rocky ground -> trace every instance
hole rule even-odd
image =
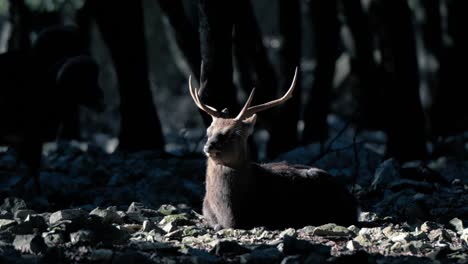
[[[34,197],[27,187],[21,198],[16,198],[4,190],[0,210],[0,263],[246,263],[352,263],[457,263],[468,263],[468,163],[458,158],[446,156],[424,163],[418,161],[401,164],[392,159],[384,160],[374,145],[357,141],[350,145],[350,141],[337,141],[323,153],[318,145],[303,146],[277,158],[293,163],[314,164],[346,182],[362,204],[359,225],[344,227],[331,223],[320,226],[307,226],[301,229],[267,230],[261,227],[250,230],[227,229],[216,232],[208,227],[199,213],[204,190],[203,179],[205,158],[196,154],[179,156],[150,152],[127,154],[120,153],[108,154],[96,147],[77,144],[60,144],[50,148],[44,157],[41,177],[44,193],[41,197]],[[15,169],[16,160],[13,151],[0,152],[0,187],[5,190],[18,179],[21,172]],[[287,213],[287,208],[278,208],[278,214]],[[308,202],[304,200],[304,210],[309,210]]]

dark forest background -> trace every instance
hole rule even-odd
[[[296,65],[300,70],[300,80],[293,99],[280,108],[262,113],[255,138],[260,150],[259,159],[271,158],[300,145],[329,140],[330,126],[339,118],[344,129],[351,127],[357,132],[384,131],[385,154],[401,161],[429,159],[442,155],[455,155],[463,159],[465,151],[465,131],[468,125],[466,104],[467,92],[464,72],[467,59],[466,11],[468,2],[461,0],[392,0],[350,1],[327,0],[231,1],[145,0],[141,1],[105,0],[74,1],[70,0],[4,1],[0,2],[0,52],[30,49],[41,30],[53,25],[78,25],[100,68],[99,80],[104,93],[105,111],[98,113],[79,108],[66,122],[65,138],[94,143],[111,152],[117,147],[122,150],[133,151],[162,148],[173,154],[189,154],[201,149],[205,126],[209,120],[199,112],[189,95],[187,81],[190,73],[199,81],[201,60],[204,60],[202,82],[207,81],[202,98],[208,104],[220,109],[227,107],[234,117],[253,86],[257,87],[256,104],[273,99],[283,93],[289,85]]]

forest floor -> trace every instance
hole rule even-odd
[[[427,162],[411,162],[399,164],[393,159],[384,159],[379,150],[379,140],[352,140],[352,135],[345,134],[338,140],[333,140],[333,146],[322,148],[317,144],[297,148],[276,158],[292,163],[311,164],[327,170],[333,175],[346,182],[361,203],[362,209],[358,226],[341,227],[332,223],[320,226],[307,226],[301,229],[269,230],[260,227],[249,230],[225,229],[217,232],[208,227],[200,214],[204,188],[205,157],[198,154],[176,156],[152,152],[126,154],[117,152],[109,154],[96,147],[71,143],[54,145],[44,156],[41,177],[43,195],[37,198],[29,191],[24,192],[20,199],[4,193],[0,205],[0,263],[243,263],[468,263],[468,162],[454,156],[443,156]],[[5,190],[21,176],[15,167],[16,161],[13,151],[0,152],[0,189]],[[287,213],[287,208],[278,208],[278,214]],[[310,210],[304,200],[304,210]]]

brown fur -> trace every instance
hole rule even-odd
[[[208,137],[204,150],[208,157],[206,179],[206,193],[203,204],[203,214],[211,226],[217,228],[251,228],[257,226],[262,226],[273,229],[330,223],[349,225],[355,223],[357,219],[357,207],[354,197],[334,178],[326,172],[322,170],[302,165],[289,165],[285,163],[256,164],[251,162],[248,156],[247,138],[251,134],[256,118],[256,114],[241,121],[232,119],[214,118],[213,122],[207,131]]]

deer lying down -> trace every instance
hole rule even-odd
[[[203,204],[203,214],[210,225],[216,229],[225,228],[240,228],[247,229],[258,226],[275,229],[332,223],[343,225],[349,225],[357,222],[357,205],[353,196],[332,176],[323,170],[301,165],[290,165],[283,163],[258,164],[250,161],[247,140],[248,136],[252,134],[256,118],[256,113],[281,104],[292,97],[292,93],[296,84],[297,69],[291,86],[283,97],[261,105],[250,106],[255,90],[253,89],[246,103],[236,118],[225,118],[223,113],[201,102],[198,92],[192,85],[191,78],[189,78],[189,86],[191,95],[197,106],[213,117],[213,121],[207,131],[207,141],[204,147],[204,152],[208,158],[206,176],[206,192]]]

